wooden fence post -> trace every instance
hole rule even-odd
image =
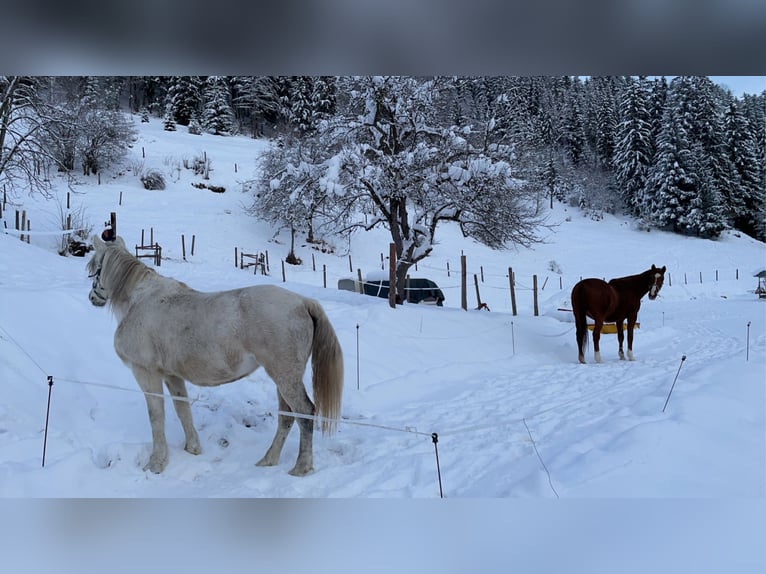
[[[361,268],[357,268],[358,282],[358,293],[363,295],[364,291],[364,287],[362,277]]]
[[[238,265],[238,249],[235,245],[234,252],[235,269]]]
[[[474,274],[474,281],[476,293],[477,303],[477,309],[481,309],[482,307],[482,303],[480,295],[479,284],[478,278],[476,274]]]
[[[508,273],[510,289],[512,309],[512,313],[515,317],[517,314],[516,300],[515,291],[515,284],[514,280],[512,267],[508,267]]]
[[[466,261],[466,257],[463,253],[461,256],[461,307],[463,310],[467,310],[467,276]]]
[[[536,273],[533,277],[533,290],[534,312],[534,316],[539,316],[538,305],[538,298],[537,277]]]
[[[182,257],[185,262],[186,260],[186,254],[185,241],[185,237],[183,233],[181,237],[182,247]]]
[[[284,259],[282,260],[281,261],[282,273],[283,283],[286,282],[285,263]]]
[[[326,264],[323,264],[323,284],[324,288],[327,288],[327,279],[326,268]]]
[[[21,241],[25,241],[24,232],[26,225],[26,210],[23,210],[21,216],[21,233],[20,237]]]
[[[194,256],[195,246],[195,242],[196,236],[194,233],[192,236],[191,253],[191,255]]]

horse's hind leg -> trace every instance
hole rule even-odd
[[[282,448],[295,420],[295,417],[278,414],[277,430],[271,445],[261,460],[256,463],[257,466],[274,466],[278,464]],[[279,412],[291,412],[290,408],[278,388],[277,391]]]
[[[172,397],[176,397],[183,400],[173,400],[173,404],[177,415],[182,425],[185,435],[185,450],[190,453],[196,455],[201,454],[201,448],[198,435],[194,427],[190,405],[188,401],[188,397],[186,385],[183,379],[173,376],[166,376],[165,381],[166,385]]]
[[[586,362],[583,348],[587,343],[587,322],[584,327],[578,320],[576,323],[576,334],[578,349],[578,359],[580,363],[585,364]]]
[[[164,426],[165,413],[164,408],[164,399],[162,395],[162,377],[158,374],[139,367],[133,366],[132,370],[137,381],[144,394],[147,405],[149,419],[152,431],[153,447],[149,462],[145,465],[144,470],[149,470],[155,473],[162,473],[168,461],[168,452]]]
[[[600,363],[602,362],[599,343],[601,330],[603,326],[603,320],[599,319],[595,319],[594,322],[595,322],[593,332],[594,354],[594,358],[595,362]]]
[[[263,459],[276,464],[286,437],[294,418],[296,418],[300,432],[299,451],[295,465],[288,473],[295,476],[304,476],[313,470],[313,419],[298,417],[283,417],[290,422],[278,420],[278,428],[273,442]],[[282,384],[278,383],[278,393],[280,400],[280,408],[292,412],[314,416],[314,406],[307,394],[300,377],[295,383]]]
[[[623,349],[624,334],[623,329],[623,321],[624,320],[620,319],[616,321],[617,336],[619,345],[619,349],[618,351],[620,360],[625,360],[625,355]]]

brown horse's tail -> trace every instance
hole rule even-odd
[[[578,346],[578,351],[583,356],[588,347],[588,336],[587,317],[586,310],[587,306],[585,301],[581,301],[579,283],[573,289],[571,296],[572,309],[575,321],[576,329],[576,338]]]
[[[343,355],[341,347],[333,327],[320,304],[314,300],[307,300],[307,309],[313,320],[314,326],[312,353],[312,367],[313,395],[316,413],[322,420],[321,425],[323,434],[333,433],[336,429],[336,424],[340,414],[344,374]]]

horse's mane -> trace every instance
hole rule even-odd
[[[653,270],[649,269],[641,273],[622,277],[614,278],[609,281],[610,284],[614,283],[625,284],[632,283],[636,282],[640,280],[649,279]]]
[[[156,271],[147,266],[123,249],[114,246],[106,250],[101,265],[101,283],[109,290],[109,301],[112,306],[118,306],[128,301],[130,294],[138,283],[148,276],[156,275]]]

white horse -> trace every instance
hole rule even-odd
[[[263,285],[212,293],[199,292],[174,279],[162,276],[142,263],[127,250],[121,237],[107,243],[94,235],[95,252],[87,267],[93,283],[89,298],[94,306],[104,306],[108,301],[118,321],[114,342],[116,353],[131,370],[145,395],[153,439],[153,449],[146,469],[159,474],[167,466],[168,452],[164,424],[163,380],[171,396],[181,399],[172,401],[185,433],[185,450],[193,454],[201,453],[198,435],[193,425],[185,381],[202,386],[213,386],[235,381],[249,375],[262,365],[276,385],[280,411],[320,416],[323,433],[333,432],[339,414],[344,374],[342,351],[332,325],[318,302],[276,286]],[[300,440],[297,461],[290,474],[302,477],[313,469],[313,418],[298,417]],[[296,417],[279,414],[276,434],[270,447],[257,466],[277,466],[283,445]],[[302,380],[309,357],[312,358],[313,404],[307,393]]]

